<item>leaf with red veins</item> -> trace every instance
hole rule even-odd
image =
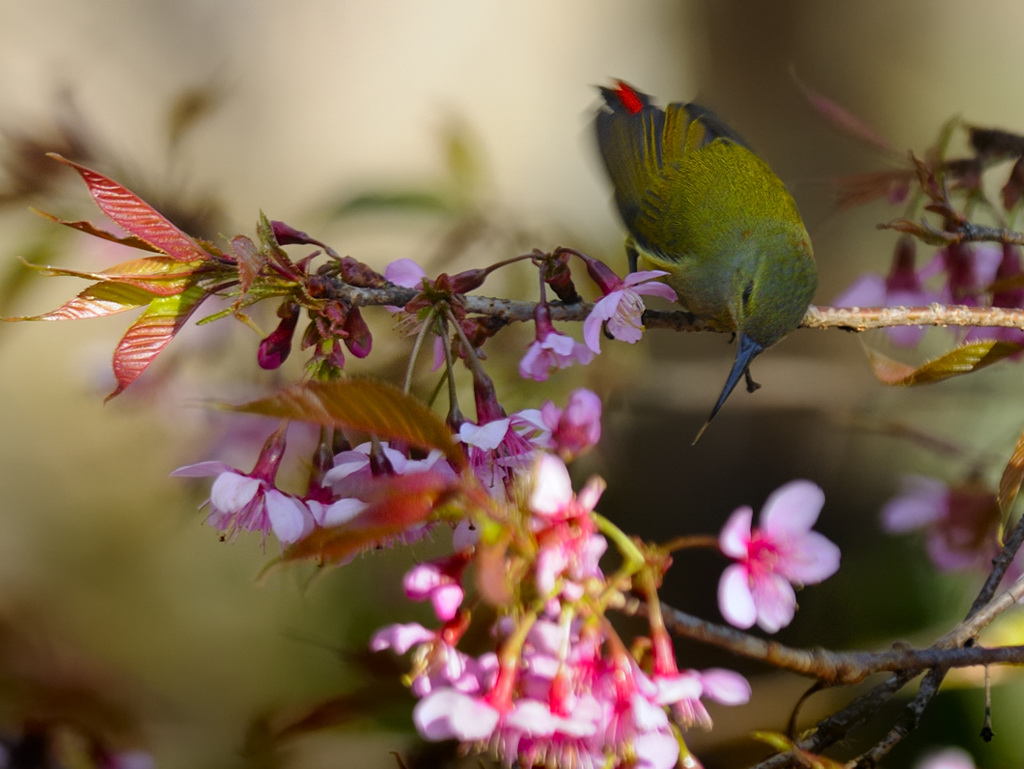
[[[113,367],[118,386],[105,400],[109,400],[119,394],[139,376],[175,336],[208,293],[203,287],[193,286],[173,296],[159,297],[151,300],[146,311],[128,330],[119,342],[113,357]]]
[[[112,220],[126,231],[142,240],[146,244],[178,261],[189,262],[200,260],[205,261],[211,259],[211,254],[201,247],[190,237],[131,191],[105,176],[54,153],[49,153],[50,157],[74,168],[81,175],[98,207]]]
[[[314,423],[320,425],[353,429],[391,441],[396,441],[429,450],[435,448],[442,452],[457,473],[467,468],[467,460],[461,447],[453,439],[443,420],[418,399],[380,381],[364,379],[345,379],[326,382],[306,382],[285,388],[270,396],[238,406],[234,410]]]
[[[256,244],[249,238],[242,234],[231,239],[231,251],[236,260],[238,268],[239,284],[243,295],[247,292],[257,276],[267,261],[266,257],[261,254]]]
[[[82,271],[50,266],[26,265],[48,276],[64,276],[95,280],[105,283],[116,283],[129,285],[153,296],[168,296],[180,293],[195,283],[196,272],[204,265],[200,262],[186,263],[163,256],[157,256],[128,261],[99,272]],[[138,303],[146,304],[149,300]]]
[[[352,519],[339,525],[315,529],[311,534],[289,547],[283,556],[285,561],[314,557],[324,562],[346,561],[361,551],[387,544],[406,533],[419,528],[430,520],[433,513],[456,493],[459,483],[448,474],[432,470],[406,475],[379,476],[373,480],[372,493],[364,495],[370,504]]]
[[[100,283],[89,287],[57,309],[46,313],[34,316],[22,316],[3,318],[8,321],[51,321],[74,320],[108,316],[147,305],[153,300],[153,295],[133,286],[114,283]]]
[[[90,235],[133,248],[154,252],[159,251],[153,246],[134,235],[120,236],[97,227],[89,221],[80,220],[76,221],[65,220],[37,209],[31,208],[29,209],[52,222],[63,225]]]

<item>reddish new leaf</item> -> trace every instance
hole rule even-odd
[[[199,286],[194,286],[177,295],[152,299],[146,311],[128,330],[119,342],[113,357],[113,367],[118,386],[105,400],[109,400],[119,394],[134,381],[168,344],[207,295],[207,291]]]
[[[153,295],[141,289],[129,285],[114,283],[98,283],[86,289],[57,309],[40,315],[3,318],[10,321],[42,321],[75,320],[108,316],[147,305],[153,300]]]
[[[49,276],[67,276],[113,283],[124,283],[156,296],[168,296],[180,293],[195,282],[196,273],[204,264],[200,262],[186,263],[163,256],[155,256],[125,262],[99,272],[83,271],[57,267],[31,265],[27,266]]]
[[[240,289],[244,296],[267,260],[260,252],[255,243],[249,238],[242,234],[231,239],[231,250],[237,262]]]
[[[868,349],[868,357],[876,377],[886,385],[910,386],[936,382],[976,371],[1024,350],[1024,345],[992,340],[965,344],[917,368],[896,361],[876,351]]]
[[[831,124],[845,133],[864,142],[873,148],[895,156],[900,156],[898,150],[883,136],[861,119],[845,108],[821,94],[815,91],[794,76],[794,79],[811,106]]]
[[[206,261],[211,256],[186,234],[148,204],[129,190],[105,176],[54,153],[48,156],[76,169],[85,182],[94,200],[102,211],[112,220],[121,227],[155,249],[179,261]]]
[[[461,472],[466,466],[466,458],[460,446],[454,442],[449,429],[441,419],[419,400],[392,386],[376,380],[360,379],[346,379],[327,382],[306,382],[283,389],[275,394],[234,408],[239,411],[357,430],[424,449],[439,449],[456,471]]]
[[[352,519],[341,525],[315,529],[310,535],[289,547],[283,557],[285,561],[314,557],[323,562],[343,561],[364,550],[388,544],[405,533],[426,523],[438,506],[449,500],[459,485],[450,476],[436,471],[428,471],[400,476],[382,476],[374,479],[373,495],[364,495],[370,503],[368,507]]]
[[[1012,455],[1004,469],[999,485],[998,494],[998,502],[1003,515],[1007,515],[1024,481],[1024,432],[1022,432],[1017,442]]]
[[[74,221],[63,220],[55,216],[37,209],[29,209],[52,222],[63,225],[90,235],[104,239],[133,248],[148,251],[158,251],[152,245],[133,235],[119,236],[99,228],[90,222],[82,220]]]

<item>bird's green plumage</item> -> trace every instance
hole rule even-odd
[[[642,255],[651,266],[668,272],[667,280],[686,309],[721,330],[731,330],[753,342],[742,362],[739,356],[712,417],[756,355],[796,328],[807,310],[818,281],[809,238],[797,208],[785,185],[736,133],[705,108],[691,104],[673,103],[662,109],[651,104],[650,97],[621,83],[618,89],[601,88],[606,104],[597,116],[596,127],[600,151],[614,187],[617,207],[629,233],[626,249]]]

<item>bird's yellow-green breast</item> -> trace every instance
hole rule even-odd
[[[601,88],[605,103],[595,120],[599,148],[613,185],[617,207],[629,234],[627,244],[632,270],[638,254],[654,267],[669,272],[666,280],[676,291],[683,307],[721,330],[735,331],[740,341],[736,361],[712,417],[747,370],[752,358],[800,325],[818,283],[810,240],[796,205],[784,184],[750,148],[741,137],[707,109],[693,104],[672,103],[661,109],[645,94],[619,81],[616,88]]]

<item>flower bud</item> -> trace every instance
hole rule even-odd
[[[267,370],[272,370],[280,367],[290,354],[292,343],[292,338],[298,322],[300,307],[293,302],[286,302],[279,307],[278,314],[281,319],[277,327],[259,345],[257,356],[260,367]]]

